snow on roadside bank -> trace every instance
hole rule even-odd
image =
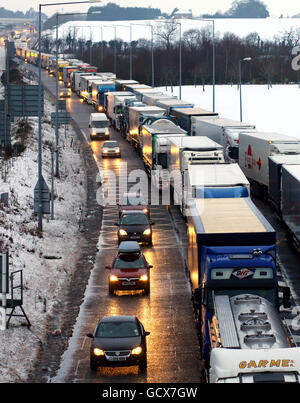
[[[43,238],[39,238],[37,234],[37,220],[33,213],[33,191],[37,181],[38,168],[37,164],[38,150],[37,134],[38,126],[36,117],[27,119],[33,128],[27,141],[27,148],[21,156],[14,159],[13,165],[10,169],[5,182],[0,175],[0,193],[9,192],[9,208],[0,207],[0,242],[9,250],[10,258],[10,272],[23,269],[24,289],[24,309],[32,325],[30,329],[22,326],[26,319],[12,318],[9,329],[5,331],[0,331],[0,382],[26,382],[29,373],[32,369],[40,346],[45,339],[45,332],[48,316],[57,300],[63,304],[64,294],[78,258],[82,239],[79,230],[79,224],[86,198],[84,166],[76,147],[71,147],[71,141],[76,144],[76,135],[70,128],[66,139],[63,128],[60,132],[60,180],[55,179],[55,220],[51,221],[49,216],[44,216],[43,227]],[[42,132],[43,136],[43,175],[50,189],[51,181],[51,159],[50,146],[55,144],[54,128],[50,125],[50,114],[54,109],[45,92],[45,115]]]

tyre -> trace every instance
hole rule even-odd
[[[90,368],[91,370],[96,372],[98,370],[98,366],[91,357],[90,362]]]
[[[113,288],[109,286],[109,295],[113,295],[114,293],[114,289]]]
[[[151,239],[148,243],[149,246],[153,246],[153,244],[152,237]]]
[[[147,368],[147,357],[145,356],[139,365],[139,368],[141,372],[144,372]]]
[[[145,295],[149,295],[150,293],[150,282],[145,288],[144,290],[145,294]]]

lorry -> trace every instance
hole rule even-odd
[[[152,89],[152,87],[147,85],[138,83],[139,84],[126,84],[125,87],[125,91],[129,91],[133,93],[134,93],[136,89]]]
[[[270,204],[278,215],[281,217],[281,205],[282,183],[282,167],[289,165],[300,165],[300,155],[278,155],[269,157],[269,200]]]
[[[142,158],[147,172],[150,175],[153,170],[162,170],[167,169],[168,165],[167,163],[170,145],[168,141],[168,137],[180,136],[184,136],[188,135],[185,131],[171,121],[163,118],[154,122],[150,125],[142,125],[140,132],[140,146]]]
[[[192,299],[198,324],[201,356],[205,360],[207,370],[213,369],[211,373],[212,379],[220,381],[222,377],[212,375],[218,368],[212,367],[211,354],[214,348],[219,348],[237,351],[237,358],[241,357],[242,349],[246,355],[251,348],[255,349],[281,347],[282,333],[277,334],[278,329],[274,328],[273,315],[279,320],[279,310],[281,305],[287,308],[291,305],[289,288],[279,286],[276,267],[276,232],[255,206],[249,197],[220,197],[219,189],[213,189],[205,188],[202,199],[194,199],[189,203],[187,216],[188,224],[188,250],[186,259],[192,291]],[[234,379],[237,370],[233,364],[232,377]],[[234,362],[234,351],[229,363]],[[238,315],[233,314],[234,309],[239,310]],[[278,293],[282,291],[282,299]],[[215,190],[217,198],[213,196]],[[241,371],[244,375],[247,371]]]
[[[122,126],[123,122],[124,112],[125,114],[125,108],[129,105],[135,106],[138,102],[136,97],[132,94],[133,95],[123,96],[119,96],[115,97],[115,105],[113,110],[112,121],[112,125],[116,130],[121,131]]]
[[[143,98],[143,102],[148,105],[151,106],[157,106],[156,103],[160,100],[176,100],[177,98],[176,96],[165,94],[158,95],[150,94],[144,94]]]
[[[116,86],[116,90],[117,92],[121,91],[125,91],[126,89],[126,85],[139,84],[138,81],[133,80],[129,80],[117,79],[115,82]]]
[[[137,98],[139,101],[143,101],[144,94],[145,95],[162,95],[162,92],[158,90],[153,88],[148,88],[150,89],[136,89],[134,93]]]
[[[172,116],[176,118],[178,125],[188,132],[190,135],[191,133],[191,119],[193,116],[208,117],[213,117],[217,118],[218,117],[218,113],[209,111],[199,108],[175,108],[173,109],[172,110]]]
[[[96,110],[100,111],[104,111],[104,94],[110,92],[114,92],[116,87],[114,81],[100,81],[96,78],[97,76],[96,75],[95,79],[89,81],[89,99],[88,103],[92,104]]]
[[[153,106],[138,106],[140,107],[134,106],[136,107],[129,107],[128,110],[129,115],[128,118],[127,141],[131,143],[137,151],[139,148],[139,131],[140,127],[143,123],[143,119],[150,117],[160,118],[165,116],[165,110],[161,108]]]
[[[225,118],[207,117],[191,116],[191,136],[206,136],[223,145],[225,161],[234,163],[238,162],[239,156],[239,135],[241,131],[256,132],[255,126],[247,123],[244,123]]]
[[[293,244],[297,251],[300,252],[300,209],[299,211],[300,203],[300,167],[297,163],[297,165],[282,165],[282,184],[281,207],[282,219],[288,230],[287,232],[289,241]]]
[[[76,93],[79,97],[81,88],[80,89],[81,81],[81,77],[86,76],[84,77],[90,76],[94,76],[96,75],[96,71],[90,71],[88,72],[84,70],[83,72],[82,70],[78,71],[72,72],[70,76],[71,78],[71,87],[72,91]]]
[[[124,97],[124,98],[131,97],[133,96],[132,92],[128,91],[116,91],[114,92],[109,92],[105,94],[106,101],[104,105],[105,105],[106,112],[109,119],[110,119],[111,123],[115,120],[115,116],[116,108],[115,110],[116,105],[120,103],[120,99]]]
[[[155,104],[159,107],[160,107],[166,110],[167,115],[170,116],[172,115],[172,109],[177,108],[193,108],[194,106],[195,105],[187,101],[176,99],[167,100],[161,99],[162,100],[157,100]]]
[[[71,73],[72,72],[80,70],[80,66],[76,65],[72,65],[68,66],[64,66],[63,69],[63,80],[64,84],[66,87],[70,87],[71,83],[70,75]]]
[[[236,296],[222,295],[216,291],[213,296],[213,317],[209,331],[211,342],[209,357],[209,368],[207,372],[207,381],[213,383],[299,383],[300,367],[300,349],[296,344],[286,322],[282,320],[272,302],[262,296],[257,296],[254,290],[246,291]]]
[[[277,155],[296,155],[300,154],[300,139],[282,134],[274,133],[255,132],[253,133],[240,133],[239,140],[239,164],[251,184],[252,191],[259,196],[267,200],[268,199],[269,177],[269,157]]]
[[[107,141],[110,137],[108,120],[105,114],[106,113],[93,113],[90,115],[89,126],[90,132],[90,136],[91,140],[100,139],[107,139]]]

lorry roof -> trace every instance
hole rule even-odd
[[[212,125],[230,127],[238,127],[236,128],[243,127],[253,127],[255,126],[247,123],[240,122],[225,118],[211,118],[205,119],[205,117],[195,116],[194,118],[193,116],[193,120],[198,121],[202,121],[206,123],[208,123]]]
[[[198,108],[174,108],[172,111],[173,114],[176,113],[183,115],[196,116],[210,116],[208,115],[214,116],[218,116],[218,113],[209,111],[204,109]]]
[[[220,186],[218,187],[227,186],[234,186],[240,184],[247,186],[249,186],[249,182],[244,174],[238,164],[202,164],[200,165],[190,165],[188,169],[189,178],[191,186],[204,186],[211,187]]]
[[[179,105],[192,105],[192,103],[187,101],[176,99],[166,99],[168,100],[163,100],[159,101],[159,103],[166,106]]]
[[[110,92],[109,94],[112,96],[133,96],[133,93],[128,91],[117,91],[115,92]]]
[[[300,181],[300,165],[296,165],[297,164],[293,165],[287,165],[282,168],[284,169],[294,177],[298,180]]]
[[[155,135],[156,134],[187,134],[187,132],[182,129],[174,124],[166,125],[168,124],[164,123],[162,124],[155,124],[155,126],[151,125],[147,125],[143,126],[145,130],[146,130],[150,133]]]
[[[207,137],[203,136],[194,136],[196,137],[186,136],[188,137],[183,137],[174,139],[173,143],[177,146],[181,148],[214,148],[223,149],[223,146],[219,144]]]
[[[288,164],[293,165],[300,164],[300,155],[275,155],[277,156],[272,156],[268,158],[276,163],[283,164]]]
[[[127,85],[132,84],[138,84],[138,81],[132,80],[125,80],[119,79],[121,80],[116,80],[116,83],[121,84],[129,84]]]
[[[165,111],[164,109],[156,106],[140,106],[138,107],[130,107],[130,109],[142,112],[160,112],[164,113]]]
[[[286,141],[291,142],[291,141],[295,142],[300,143],[300,139],[295,137],[282,134],[278,133],[268,132],[254,132],[250,134],[249,135],[249,136],[254,137],[258,139],[260,139],[274,142],[278,141],[279,142],[284,142]],[[244,134],[247,135],[247,133]]]
[[[266,232],[266,228],[248,203],[248,198],[228,198],[224,199],[195,199],[195,204],[201,218],[203,229],[206,234],[216,234],[245,233],[251,233]]]

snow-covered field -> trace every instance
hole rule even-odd
[[[297,84],[292,84],[288,85],[274,85],[269,90],[267,85],[242,85],[243,121],[255,125],[259,131],[274,132],[300,137],[299,115],[300,89]],[[222,117],[240,121],[240,100],[239,91],[236,85],[217,85],[215,91],[216,102],[215,111]],[[210,110],[214,109],[213,108],[212,86],[205,86],[205,92],[200,84],[195,89],[195,86],[182,86],[182,100],[193,102],[195,106]],[[160,91],[179,96],[179,88],[174,86],[172,94],[171,87],[160,87]]]
[[[103,27],[103,40],[109,41],[114,39],[114,32],[113,25],[117,25],[116,30],[117,37],[126,41],[130,41],[130,31],[128,27],[132,24],[139,24],[137,25],[132,25],[132,39],[136,40],[140,38],[144,38],[151,39],[151,29],[144,26],[150,24],[155,25],[165,23],[166,20],[139,20],[137,21],[71,21],[59,27],[59,37],[67,36],[68,32],[73,33],[75,29],[77,39],[84,37],[86,41],[91,39],[95,42],[101,41],[101,27]],[[300,18],[268,18],[266,19],[231,19],[215,19],[215,28],[216,36],[222,37],[226,32],[231,32],[240,37],[246,37],[249,33],[257,32],[262,40],[270,39],[270,40],[286,31],[295,30],[300,28]],[[181,23],[182,33],[194,28],[199,29],[212,27],[212,23],[199,20],[191,19],[183,19],[178,21]]]
[[[76,149],[71,147],[71,137],[76,144],[76,136],[70,128],[66,139],[63,129],[60,133],[60,143],[61,147],[60,160],[60,179],[55,179],[55,198],[54,222],[44,215],[42,239],[36,234],[37,221],[33,214],[33,190],[37,180],[37,118],[28,118],[33,130],[27,142],[27,147],[22,156],[15,159],[9,171],[5,181],[0,175],[0,192],[9,192],[9,207],[0,206],[0,238],[3,247],[9,249],[10,261],[10,272],[22,269],[24,280],[24,309],[32,325],[30,329],[21,325],[26,321],[20,318],[12,318],[9,329],[5,331],[0,331],[0,382],[25,382],[36,358],[40,343],[44,341],[47,319],[55,302],[63,301],[64,291],[68,289],[68,283],[75,266],[80,250],[81,238],[79,230],[79,223],[86,197],[85,184],[85,173],[80,155]],[[51,181],[51,156],[49,146],[55,144],[54,130],[49,123],[50,115],[54,108],[45,94],[45,117],[43,125],[43,175],[50,189]]]

